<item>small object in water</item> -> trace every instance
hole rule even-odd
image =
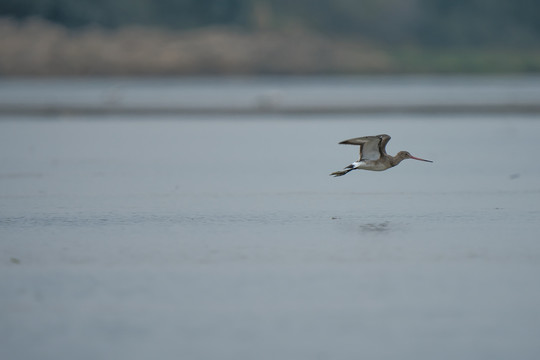
[[[382,232],[390,230],[389,226],[388,228],[389,222],[387,221],[380,223],[369,223],[361,225],[360,224],[360,228],[364,231],[369,232]]]
[[[428,162],[434,162],[432,161],[412,156],[408,151],[401,151],[395,156],[387,155],[385,148],[391,137],[385,134],[380,135],[360,137],[347,140],[340,142],[339,144],[360,145],[360,159],[345,167],[343,171],[337,171],[330,174],[335,177],[344,175],[353,170],[361,169],[375,171],[382,171],[395,166],[405,159],[413,159]]]
[[[512,180],[516,179],[520,177],[520,174],[518,173],[514,173],[510,175],[509,174],[509,178]]]
[[[11,263],[16,264],[20,264],[21,261],[19,259],[12,257],[11,256],[10,261]]]

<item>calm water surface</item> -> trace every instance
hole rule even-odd
[[[540,290],[537,279],[540,268],[540,169],[536,160],[539,149],[540,123],[537,115],[379,115],[157,117],[121,116],[2,117],[0,124],[0,317],[0,354],[2,358],[89,359],[104,358],[267,359],[457,359],[537,359],[540,353],[536,334],[540,331]],[[357,159],[357,148],[336,144],[347,138],[388,132],[392,137],[387,150],[391,155],[401,150],[432,160],[433,164],[409,160],[385,172],[354,172],[338,179],[327,175]]]

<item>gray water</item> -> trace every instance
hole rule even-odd
[[[4,359],[218,359],[537,359],[540,355],[538,336],[540,329],[540,285],[540,167],[538,163],[540,124],[537,114],[366,114],[325,115],[175,116],[69,115],[57,116],[1,116],[0,124],[0,357]],[[336,144],[349,137],[390,133],[389,154],[404,150],[435,163],[408,160],[384,172],[357,171],[336,179],[327,175],[357,159],[357,148]],[[157,97],[171,95],[164,90],[152,93]]]

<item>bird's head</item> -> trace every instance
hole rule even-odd
[[[433,161],[420,158],[413,156],[407,151],[400,151],[397,155],[398,158],[402,160],[405,159],[411,159],[428,162],[433,162]]]

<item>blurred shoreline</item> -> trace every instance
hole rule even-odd
[[[416,104],[410,105],[334,106],[260,107],[163,107],[107,106],[48,105],[44,106],[27,105],[23,106],[15,105],[0,105],[0,115],[23,116],[46,116],[123,115],[143,116],[148,115],[177,115],[181,116],[188,115],[194,116],[201,115],[209,116],[228,115],[288,115],[369,114],[495,114],[540,114],[540,104],[476,104],[444,105]]]
[[[540,76],[530,75],[378,75],[374,76],[265,76],[143,77],[42,78],[0,78],[0,115],[36,116],[105,115],[225,115],[288,115],[410,113],[426,114],[447,113],[507,114],[511,113],[540,114]]]
[[[329,36],[301,28],[290,28],[286,30],[260,30],[252,32],[233,27],[209,27],[183,31],[137,26],[109,29],[90,27],[74,30],[36,18],[20,22],[0,17],[0,77],[128,76],[242,75],[280,74],[285,75],[442,73],[540,73],[540,50],[531,48],[511,49],[500,48],[458,49],[438,49],[409,46],[389,47],[372,43],[364,39]]]

